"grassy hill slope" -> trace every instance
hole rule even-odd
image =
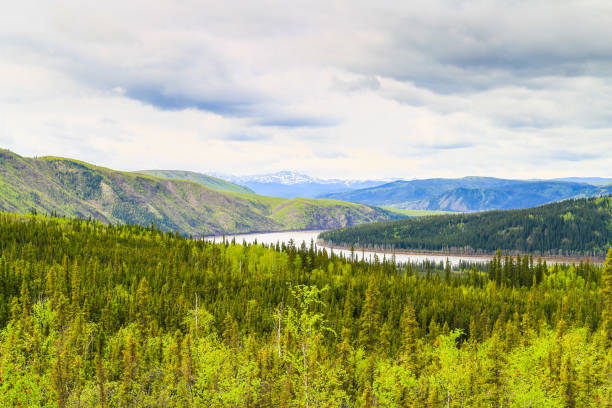
[[[449,211],[429,210],[411,209],[406,209],[384,206],[380,208],[382,208],[391,212],[408,217],[417,217],[437,215],[448,214],[454,213]]]
[[[195,172],[176,170],[144,170],[136,172],[137,173],[144,174],[160,178],[176,179],[192,181],[203,185],[214,190],[233,192],[240,193],[255,194],[254,191],[247,187],[214,177]]]
[[[0,150],[0,210],[12,212],[31,212],[54,213],[61,216],[92,218],[108,223],[134,223],[144,225],[155,224],[165,230],[172,230],[193,235],[258,231],[275,231],[295,229],[322,229],[337,228],[359,223],[392,219],[399,217],[385,210],[364,205],[330,200],[281,199],[250,194],[216,191],[195,182],[162,178],[141,174],[115,171],[75,160],[56,157],[25,158],[6,150]]]
[[[449,250],[455,252],[493,252],[498,249],[528,253],[562,255],[590,255],[603,256],[612,243],[612,196],[586,199],[568,200],[533,208],[518,210],[494,211],[472,214],[443,215],[370,224],[331,231],[321,234],[320,238],[335,245],[393,248],[399,250]]]

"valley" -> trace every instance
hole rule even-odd
[[[0,18],[0,408],[612,408],[612,3],[608,1],[307,1],[24,1],[4,1]]]

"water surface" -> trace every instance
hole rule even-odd
[[[490,257],[462,255],[443,255],[421,254],[395,254],[385,253],[381,251],[363,251],[355,249],[355,257],[360,260],[364,257],[367,260],[373,260],[375,255],[381,260],[385,257],[388,261],[395,255],[395,261],[402,263],[420,263],[427,260],[435,263],[444,262],[448,259],[452,266],[456,266],[462,261],[466,262],[483,263],[489,261]],[[313,240],[316,244],[319,233],[324,232],[320,230],[316,231],[308,230],[310,231],[292,231],[261,233],[226,235],[225,239],[229,241],[235,239],[236,243],[252,243],[256,240],[259,244],[265,244],[288,243],[293,239],[294,245],[300,246],[304,241],[308,247]],[[336,254],[342,254],[349,259],[351,255],[349,250],[335,248],[322,245],[317,245],[318,248],[324,248]],[[206,237],[206,239],[219,242],[223,239],[221,235],[213,237]]]

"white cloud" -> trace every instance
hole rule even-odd
[[[0,144],[24,155],[53,154],[71,156],[119,169],[174,168],[242,174],[293,169],[324,177],[451,177],[474,174],[510,177],[557,177],[569,175],[611,176],[612,158],[604,154],[612,149],[612,70],[612,5],[603,1],[499,1],[347,2],[166,2],[70,1],[34,2],[12,2],[0,20]]]

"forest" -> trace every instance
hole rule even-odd
[[[357,249],[370,248],[393,250],[430,250],[469,254],[480,253],[493,253],[498,249],[511,253],[530,253],[540,255],[559,255],[604,257],[612,242],[612,196],[592,198],[568,200],[526,209],[493,211],[424,217],[385,222],[371,223],[324,232],[319,238],[331,245],[353,247]]]
[[[366,263],[357,257],[341,258],[317,247],[315,243],[289,243],[269,246],[231,242],[208,242],[161,231],[157,226],[104,225],[98,221],[0,213],[0,405],[10,407],[547,407],[610,407],[612,396],[612,248],[604,264],[551,265],[530,255],[512,256],[500,251],[490,263],[479,267],[421,264],[398,265],[385,259]]]

